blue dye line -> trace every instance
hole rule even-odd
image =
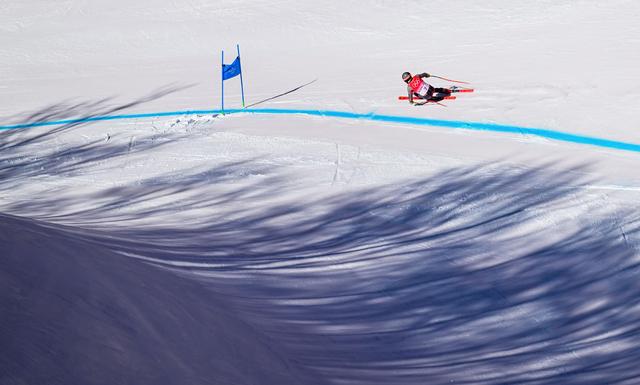
[[[559,141],[582,144],[606,148],[636,152],[640,152],[640,144],[617,141],[594,137],[573,134],[552,130],[499,124],[459,121],[385,115],[379,115],[371,113],[363,114],[339,111],[321,110],[273,109],[232,109],[223,111],[227,114],[247,113],[254,114],[276,114],[287,115],[298,114],[314,116],[331,117],[350,119],[356,119],[424,126],[430,126],[481,131],[487,131],[528,135]],[[221,114],[221,110],[186,110],[179,111],[101,116],[73,119],[27,123],[0,126],[0,130],[20,129],[44,126],[76,124],[90,122],[115,120],[149,118],[189,115]]]

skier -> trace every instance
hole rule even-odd
[[[407,83],[408,99],[410,104],[414,104],[413,100],[414,96],[425,101],[424,103],[431,101],[436,102],[443,100],[446,96],[450,95],[452,91],[446,88],[436,88],[427,83],[422,80],[424,78],[428,78],[432,75],[425,73],[417,74],[413,76],[408,72],[404,72],[402,75],[403,82]],[[433,93],[437,94],[435,97]]]

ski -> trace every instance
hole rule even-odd
[[[452,86],[448,89],[453,93],[460,93],[462,92],[467,93],[474,92],[474,89],[472,88],[462,87],[456,86]]]
[[[444,100],[455,100],[456,98],[456,96],[446,96],[445,95]],[[407,100],[410,98],[407,96],[400,96],[399,95],[398,100]],[[414,100],[425,100],[425,99],[417,97],[414,97]],[[429,102],[432,102],[430,99]]]
[[[451,92],[452,93],[469,93],[474,92],[474,88],[470,88],[455,86],[451,86],[453,87],[448,88]],[[444,99],[447,100],[453,100],[457,98],[454,96],[445,96]],[[398,99],[401,100],[408,100],[408,96],[399,96]],[[414,99],[419,100],[423,100],[422,98],[418,97],[414,97]]]

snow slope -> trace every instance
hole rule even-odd
[[[639,153],[515,134],[297,114],[197,114],[83,122],[0,131],[0,293],[0,383],[169,383],[494,384],[634,384],[640,381],[638,253]],[[236,42],[241,44],[248,102],[261,100],[318,78],[317,82],[263,106],[273,108],[325,110],[514,125],[640,144],[638,45],[640,6],[632,1],[485,1],[481,2],[355,1],[116,1],[107,3],[68,0],[58,2],[20,1],[0,3],[0,125],[111,115],[219,108],[220,48],[231,62]],[[400,73],[421,71],[471,81],[477,92],[439,106],[412,107],[396,98],[405,92]],[[238,80],[227,81],[228,105],[239,107]]]

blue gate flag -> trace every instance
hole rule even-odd
[[[223,80],[227,80],[235,77],[241,74],[241,70],[240,57],[238,56],[233,62],[233,63],[228,65],[224,64],[222,64],[222,78]]]
[[[242,99],[242,105],[245,109],[245,102],[244,89],[243,78],[241,68],[240,53],[239,44],[237,44],[237,57],[232,63],[226,66],[224,58],[224,50],[221,51],[221,62],[222,66],[221,77],[221,110],[224,115],[224,81],[235,77],[239,75],[240,76],[240,80]]]

